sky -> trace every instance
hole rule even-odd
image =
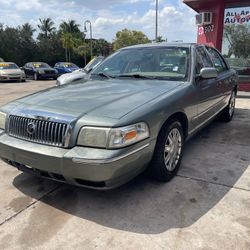
[[[103,38],[111,42],[115,37],[116,32],[125,28],[143,31],[150,39],[154,39],[155,33],[155,0],[76,0],[72,1],[60,0],[28,0],[24,1],[16,0],[0,0],[0,22],[8,26],[15,27],[28,21],[36,29],[39,22],[39,18],[51,18],[55,22],[55,26],[58,27],[60,22],[74,19],[77,23],[81,24],[80,28],[83,32],[85,20],[90,20],[92,24],[93,34],[93,38]],[[177,40],[182,40],[185,42],[195,42],[196,40],[195,12],[182,3],[182,0],[159,0],[159,35],[171,42]]]

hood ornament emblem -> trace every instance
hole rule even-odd
[[[28,123],[27,127],[27,131],[29,135],[33,135],[36,131],[36,124],[33,122],[29,122],[31,123]]]

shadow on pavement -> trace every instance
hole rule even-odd
[[[247,168],[250,163],[250,158],[242,152],[235,152],[235,154],[242,154],[243,159],[239,158],[230,164],[224,166],[220,169],[223,159],[223,153],[233,151],[232,140],[240,147],[244,146],[237,144],[238,138],[229,138],[240,135],[240,138],[244,138],[243,143],[249,143],[249,123],[239,123],[241,116],[250,117],[250,110],[238,110],[234,121],[229,124],[224,124],[216,121],[199,133],[186,144],[185,156],[180,175],[175,178],[170,182],[165,184],[153,182],[143,175],[136,178],[131,182],[115,190],[107,191],[95,191],[63,184],[59,188],[42,198],[41,202],[68,214],[74,216],[97,223],[106,227],[142,234],[157,234],[173,228],[180,228],[187,227],[193,224],[197,221],[219,202],[238,181]],[[26,195],[31,197],[37,199],[37,189],[44,190],[44,185],[48,185],[48,181],[41,181],[41,179],[24,174],[20,174],[13,181],[14,186]],[[31,218],[36,218],[36,214],[44,222],[39,226],[39,231],[46,230],[48,226],[59,223],[60,217],[51,219],[51,216],[47,216],[45,211],[43,214],[39,213],[39,202],[36,207],[32,212]],[[211,166],[208,167],[206,148],[212,151],[215,156],[217,152],[217,148],[212,145],[216,145],[221,148],[220,157],[213,157]],[[192,167],[192,158],[197,159],[199,171]],[[30,224],[30,231],[32,228],[33,220]],[[241,124],[240,131],[237,124]],[[187,177],[181,177],[182,173]],[[240,151],[242,148],[235,148]],[[200,152],[203,147],[204,151]]]

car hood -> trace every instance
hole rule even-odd
[[[20,69],[3,69],[5,70],[0,70],[0,74],[21,74],[24,72]]]
[[[81,117],[87,114],[102,117],[107,117],[115,119],[119,119],[130,112],[165,93],[173,90],[184,83],[181,82],[150,80],[133,80],[129,79],[123,80],[115,79],[105,80],[106,81],[96,80],[91,80],[75,84],[70,84],[52,88],[20,99],[11,104],[12,108],[14,105],[18,109],[29,109],[33,111],[36,110],[46,112],[52,112],[58,114],[68,115],[76,117]]]

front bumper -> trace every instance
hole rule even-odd
[[[155,141],[144,141],[135,145],[126,148],[115,150],[111,150],[91,148],[81,147],[75,147],[71,149],[67,149],[48,146],[32,143],[11,137],[4,133],[0,135],[0,157],[4,160],[22,171],[65,182],[76,185],[99,189],[108,189],[117,187],[125,183],[137,175],[145,169],[152,157],[155,145]]]
[[[58,74],[57,74],[53,73],[55,74],[52,73],[48,74],[50,73],[45,74],[47,73],[42,74],[38,73],[37,76],[39,79],[56,79],[58,76]]]
[[[18,81],[25,80],[26,78],[26,76],[20,75],[13,75],[15,76],[11,75],[1,75],[0,77],[0,81],[16,81],[20,80]]]

